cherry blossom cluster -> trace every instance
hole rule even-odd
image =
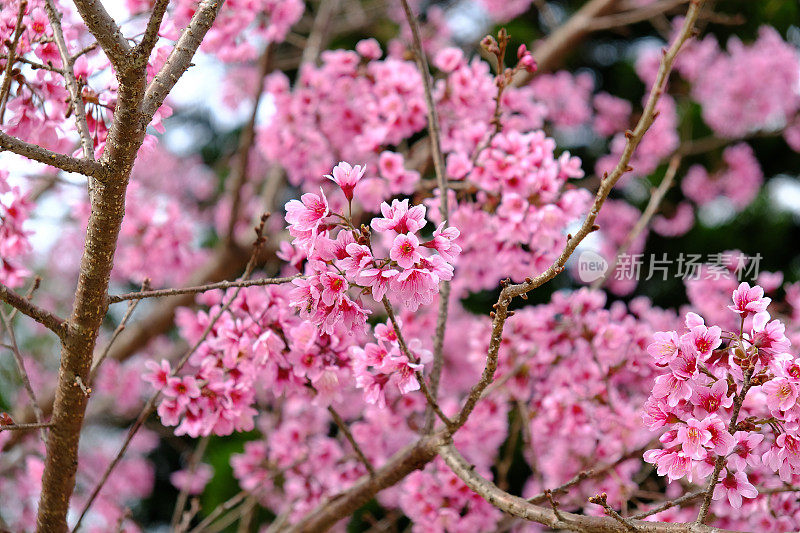
[[[381,205],[383,217],[373,219],[371,225],[376,235],[386,237],[388,254],[374,255],[370,232],[365,226],[357,231],[348,217],[331,211],[325,194],[305,193],[300,200],[291,200],[285,208],[293,243],[284,247],[280,254],[295,265],[304,262],[304,274],[287,286],[248,289],[206,296],[209,312],[182,311],[178,320],[187,342],[200,345],[187,361],[187,368],[173,371],[168,362],[150,363],[151,370],[145,378],[164,394],[157,411],[165,425],[176,426],[176,434],[203,435],[252,430],[260,390],[271,390],[275,396],[310,395],[326,405],[340,397],[344,386],[353,382],[362,391],[367,402],[385,406],[387,384],[403,395],[420,388],[416,374],[431,355],[413,336],[405,347],[390,322],[374,327],[375,344],[366,342],[366,318],[370,311],[361,301],[361,295],[369,293],[376,303],[387,297],[410,311],[431,302],[438,292],[439,281],[452,279],[453,262],[460,252],[457,228],[439,226],[428,241],[420,241],[419,232],[426,224],[424,206],[409,207],[408,199]],[[340,162],[329,177],[340,187],[349,205],[365,169]],[[225,311],[222,303],[236,296]]]
[[[302,184],[307,191],[314,190],[323,182],[323,177],[338,160],[364,161],[373,169],[378,168],[374,152],[387,145],[395,145],[425,127],[425,107],[419,73],[412,62],[393,57],[378,60],[382,53],[376,40],[361,41],[355,51],[326,51],[321,54],[321,65],[317,67],[310,63],[303,65],[294,87],[290,87],[288,78],[282,73],[271,74],[266,87],[274,99],[276,112],[269,124],[259,130],[258,144],[266,157],[281,164],[286,170],[291,184]]]
[[[727,137],[740,137],[758,130],[774,130],[783,128],[792,121],[800,106],[800,96],[797,91],[800,68],[800,56],[795,47],[784,41],[775,29],[767,26],[760,28],[759,39],[747,46],[735,37],[729,40],[726,51],[721,51],[714,36],[708,36],[701,41],[692,44],[690,51],[679,60],[677,67],[681,74],[693,83],[692,96],[702,107],[704,121],[719,135]],[[761,90],[764,83],[770,87],[769,91]]]
[[[791,484],[800,479],[800,437],[798,433],[800,382],[800,361],[789,353],[790,345],[783,322],[771,318],[767,309],[771,299],[764,296],[763,288],[742,283],[732,292],[732,302],[726,309],[737,318],[738,328],[726,331],[717,325],[708,326],[699,314],[686,313],[684,332],[670,331],[656,333],[648,350],[657,365],[667,371],[656,377],[652,393],[645,404],[644,422],[652,430],[667,429],[660,438],[663,447],[646,451],[644,459],[656,465],[659,475],[704,485],[709,477],[718,473],[719,477],[714,483],[713,501],[726,501],[734,509],[742,509],[742,519],[756,503],[745,505],[742,500],[756,500],[760,496],[755,484],[762,484],[767,492],[776,485],[775,472],[780,481]],[[776,531],[786,523],[775,520],[766,530]],[[720,516],[734,517],[725,506],[721,506]],[[711,510],[716,513],[721,504],[716,504]]]
[[[20,286],[29,273],[20,262],[32,249],[28,239],[30,232],[23,227],[30,214],[33,206],[19,186],[12,186],[7,182],[8,176],[7,171],[0,170],[0,281],[6,285],[13,288]]]
[[[627,500],[637,485],[633,480],[640,467],[640,459],[626,454],[645,445],[652,437],[638,418],[637,402],[646,400],[657,372],[646,350],[647,342],[661,324],[678,324],[674,313],[652,307],[646,299],[636,298],[628,306],[616,301],[607,308],[604,292],[582,289],[572,293],[555,293],[550,303],[518,310],[508,321],[503,339],[496,380],[505,384],[498,395],[507,399],[509,406],[522,405],[522,423],[527,426],[523,433],[529,436],[522,454],[535,473],[526,484],[523,495],[532,496],[547,488],[559,486],[582,471],[604,465],[614,465],[612,479],[589,480],[560,500],[563,505],[592,512],[585,498],[598,492],[605,491],[612,505],[618,505]],[[471,338],[470,360],[479,368],[489,338],[490,324],[484,322]]]
[[[269,438],[247,442],[242,453],[233,455],[231,459],[234,474],[242,488],[259,499],[262,505],[279,513],[286,513],[289,522],[296,522],[327,496],[348,487],[366,472],[364,465],[360,463],[343,439],[327,436],[333,423],[328,412],[310,406],[303,400],[298,398],[287,402],[283,410],[284,418],[261,417],[258,428]]]
[[[167,361],[148,363],[150,370],[144,378],[164,394],[157,410],[165,426],[176,426],[176,435],[228,435],[235,431],[253,430],[257,402],[265,390],[271,391],[271,396],[314,396],[318,402],[326,404],[339,395],[341,387],[351,381],[349,348],[362,337],[354,334],[340,322],[327,332],[323,332],[310,323],[302,320],[293,312],[287,287],[244,288],[221,315],[223,305],[235,295],[234,291],[206,296],[209,311],[181,310],[178,319],[182,334],[187,341],[194,344],[203,341],[180,373],[174,372]],[[218,317],[205,339],[203,333],[212,319]]]
[[[522,134],[515,131],[504,132],[494,136],[488,147],[480,153],[471,172],[465,176],[477,189],[474,200],[459,201],[452,214],[453,223],[463,232],[460,242],[463,249],[456,286],[466,291],[466,284],[474,290],[494,287],[500,279],[509,276],[516,282],[546,269],[557,256],[564,241],[566,227],[585,212],[591,200],[590,194],[584,189],[568,187],[568,179],[583,176],[579,159],[565,152],[557,159],[554,153],[555,143],[540,131]],[[478,260],[490,253],[498,260],[490,262]]]
[[[719,197],[725,197],[739,211],[751,203],[757,194],[763,182],[763,172],[750,146],[744,142],[725,149],[722,156],[725,165],[724,169],[710,175],[703,166],[696,165],[691,167],[680,183],[685,196],[700,205],[704,205]]]
[[[365,226],[356,229],[349,217],[331,210],[324,192],[319,193],[306,193],[298,200],[291,200],[286,206],[286,216],[294,250],[306,258],[304,277],[293,281],[295,288],[291,294],[291,304],[299,309],[300,316],[330,333],[336,325],[343,322],[350,329],[363,328],[369,311],[359,302],[361,293],[370,293],[375,302],[381,302],[388,292],[390,299],[413,311],[421,305],[429,305],[438,292],[440,281],[449,281],[453,276],[453,263],[461,251],[460,246],[454,242],[459,235],[458,229],[440,224],[433,232],[431,240],[421,241],[419,231],[427,225],[425,205],[410,206],[408,199],[381,203],[381,217],[372,218],[371,230]],[[354,191],[366,171],[363,167],[340,163],[328,177],[340,187],[351,208]],[[377,254],[372,245],[372,231],[388,247],[388,254]],[[358,296],[350,297],[348,291],[351,287],[360,292]]]

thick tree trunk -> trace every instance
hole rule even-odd
[[[107,171],[102,180],[90,181],[91,212],[88,224],[77,289],[66,336],[62,344],[59,377],[47,446],[47,453],[37,520],[37,530],[42,533],[59,533],[67,530],[66,519],[78,464],[78,444],[88,398],[81,384],[87,383],[98,331],[107,310],[107,296],[109,280],[121,225],[124,216],[126,190],[132,167],[144,137],[140,106],[145,90],[144,68],[120,77],[119,97],[102,162]]]

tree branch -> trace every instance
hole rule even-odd
[[[129,66],[127,62],[130,57],[131,48],[115,21],[105,9],[101,0],[74,0],[77,9],[84,22],[118,72],[125,70]]]
[[[15,359],[21,379],[34,411],[37,425],[43,426],[43,416],[33,389],[26,369],[24,365],[24,360],[21,353],[10,321],[4,311],[0,308],[0,320],[9,336],[11,344],[10,347]],[[46,440],[46,432],[41,428],[40,435],[43,444]]]
[[[130,429],[122,446],[117,454],[107,467],[85,504],[76,524],[73,529],[73,533],[77,532],[82,522],[111,474],[126,452],[133,438],[150,414],[155,410],[157,402],[161,397],[162,391],[158,389],[148,400],[140,412]],[[241,291],[242,287],[236,287],[234,292],[209,322],[201,335],[193,345],[183,356],[172,370],[170,377],[175,377],[182,369],[191,357],[202,345],[220,318],[226,313]],[[257,231],[258,235],[251,258],[240,280],[245,281],[251,275],[254,268],[258,250],[263,242],[263,231],[266,220],[266,215],[261,219],[261,224]]]
[[[492,329],[485,367],[479,382],[473,387],[460,413],[454,421],[456,427],[461,427],[466,421],[486,388],[492,382],[497,366],[497,361],[504,325],[510,313],[507,309],[513,298],[523,295],[547,282],[563,271],[565,264],[578,245],[588,235],[599,228],[594,224],[601,208],[612,189],[623,174],[632,170],[628,165],[636,148],[656,117],[655,107],[664,90],[664,86],[676,57],[682,46],[691,35],[701,8],[705,0],[692,0],[681,29],[669,49],[665,52],[654,83],[641,116],[634,130],[626,132],[626,144],[618,162],[611,174],[605,177],[597,192],[592,206],[583,223],[575,235],[568,236],[567,245],[555,262],[543,272],[534,278],[527,278],[524,283],[504,286],[494,307]]]
[[[422,468],[436,456],[438,447],[443,444],[446,437],[444,433],[437,433],[424,437],[403,449],[388,459],[384,465],[377,469],[374,475],[366,475],[349,488],[321,503],[299,522],[285,529],[285,533],[316,533],[327,530],[343,518],[351,514],[374,497],[381,490],[393,486],[412,472]]]
[[[246,287],[271,285],[287,283],[302,276],[299,274],[294,276],[278,278],[262,278],[253,280],[225,281],[192,287],[133,292],[119,295],[109,296],[108,300],[109,304],[112,304],[130,300],[139,300],[149,298],[201,293],[213,290],[223,290],[236,287]]]
[[[225,235],[228,243],[234,242],[235,237],[235,230],[241,204],[241,190],[246,183],[251,149],[255,140],[255,130],[259,106],[263,95],[265,84],[265,78],[272,69],[272,60],[274,48],[273,43],[267,44],[258,61],[256,86],[253,96],[253,107],[249,118],[240,136],[235,163],[231,171],[231,175],[229,179],[231,200],[231,210]]]
[[[439,454],[450,468],[465,484],[491,504],[504,512],[516,517],[545,525],[553,529],[575,531],[586,533],[628,532],[630,529],[613,517],[599,517],[575,514],[562,511],[557,513],[552,510],[532,504],[526,500],[503,491],[477,473],[473,465],[469,464],[450,442],[439,447]],[[647,533],[719,533],[727,531],[699,524],[689,523],[663,523],[626,519],[638,532]]]
[[[54,39],[60,55],[62,64],[61,73],[65,80],[75,116],[75,121],[79,133],[83,156],[87,160],[95,160],[93,141],[87,122],[84,104],[78,84],[74,74],[74,61],[70,55],[63,33],[61,22],[62,15],[56,8],[53,0],[46,0],[45,7],[53,32]]]
[[[664,177],[659,185],[652,193],[648,204],[640,217],[634,226],[626,236],[622,244],[615,254],[614,259],[612,263],[601,278],[592,283],[591,289],[600,289],[608,279],[614,272],[621,256],[625,254],[636,239],[644,230],[659,207],[666,193],[672,185],[682,158],[678,155],[674,155],[670,162]]]
[[[304,47],[301,59],[301,64],[315,62],[317,59],[326,39],[331,21],[339,6],[339,0],[320,0],[305,47]]]
[[[224,3],[224,0],[204,0],[193,16],[187,28],[184,30],[163,67],[151,82],[147,88],[142,108],[142,119],[146,125],[158,109],[183,73],[191,66],[191,61],[196,51],[199,47],[205,35],[211,27],[219,11]]]
[[[591,33],[590,23],[597,17],[611,12],[619,0],[589,0],[565,23],[543,40],[531,47],[533,55],[537,63],[538,70],[542,72],[554,70],[566,54],[575,47],[578,42]],[[533,79],[533,75],[523,69],[514,78],[513,85],[520,86],[527,84]]]
[[[141,41],[135,48],[134,53],[139,61],[146,65],[149,60],[149,58],[158,40],[158,33],[170,0],[156,0],[153,10],[147,24],[144,34]]]
[[[23,141],[4,132],[0,131],[0,151],[9,151],[35,161],[55,167],[65,171],[78,173],[100,179],[104,179],[106,175],[106,169],[102,164],[93,160],[79,159],[59,153],[54,152],[40,146]]]
[[[411,353],[403,336],[391,304],[386,296],[384,296],[382,302],[395,331],[402,352],[411,363],[418,363],[418,359]],[[422,372],[416,371],[415,373],[422,393],[425,397],[429,407],[445,424],[448,428],[452,428],[452,422],[443,412],[427,386]]]
[[[358,444],[349,428],[341,416],[332,406],[328,406],[328,410],[334,421],[339,429],[347,439],[356,454],[358,458],[368,471],[370,475],[375,475],[375,469]]]
[[[28,316],[46,327],[61,337],[66,335],[67,326],[66,321],[46,310],[37,306],[5,285],[0,282],[0,301],[5,302],[24,314]]]
[[[13,68],[16,60],[16,48],[18,44],[24,28],[22,23],[23,17],[27,9],[27,0],[21,0],[19,5],[14,34],[8,49],[2,84],[0,87],[0,124],[4,123],[4,116],[11,86]]]
[[[427,58],[423,48],[417,21],[409,5],[407,0],[400,0],[412,33],[412,42],[415,59],[422,80],[428,118],[428,127],[434,168],[440,193],[439,204],[440,217],[446,228],[449,224],[448,184],[440,138],[440,129],[438,115],[433,97],[431,78]],[[434,339],[433,364],[430,381],[430,394],[433,400],[427,412],[425,428],[429,433],[433,427],[433,413],[438,393],[440,378],[443,366],[443,346],[447,320],[450,289],[450,281],[443,281],[440,286],[438,315]]]
[[[611,29],[634,24],[662,14],[680,5],[688,2],[690,0],[661,0],[661,1],[638,8],[612,15],[604,16],[595,19],[588,24],[590,31],[597,31]]]
[[[125,328],[127,323],[141,300],[137,299],[130,301],[127,309],[120,322],[112,334],[111,338],[106,345],[98,359],[94,362],[89,375],[88,382],[90,386],[95,380],[100,367],[107,357],[114,343]],[[142,290],[149,288],[150,279],[146,278],[142,284]]]

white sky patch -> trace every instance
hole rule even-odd
[[[800,181],[797,177],[793,177],[788,175],[778,175],[769,181],[767,185],[767,191],[771,203],[778,209],[785,212],[790,212],[796,217],[800,218]]]

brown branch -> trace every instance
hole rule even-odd
[[[382,302],[395,331],[402,352],[411,363],[418,363],[418,359],[410,351],[401,331],[393,309],[387,297],[385,295]],[[452,428],[452,422],[443,412],[427,386],[424,377],[420,371],[416,371],[415,373],[421,391],[425,397],[428,405],[433,411],[445,424],[448,428]]]
[[[294,276],[278,278],[261,278],[253,280],[224,281],[191,287],[172,289],[166,289],[136,292],[110,296],[108,298],[108,303],[111,304],[132,300],[138,300],[157,297],[163,297],[179,295],[196,294],[216,290],[224,290],[229,288],[259,286],[274,285],[287,283],[302,276],[299,274]]]
[[[89,381],[90,386],[95,380],[100,367],[107,357],[114,343],[125,328],[127,323],[141,300],[138,299],[130,301],[127,309],[120,322],[112,334],[111,338],[105,347],[99,358],[94,363],[90,372]],[[142,286],[142,290],[148,289],[150,278],[144,280]]]
[[[272,61],[274,48],[273,43],[267,44],[258,61],[256,86],[253,96],[253,104],[250,116],[240,135],[237,155],[229,178],[231,201],[231,209],[225,236],[228,243],[234,242],[236,225],[241,205],[241,191],[247,180],[248,169],[251,149],[255,140],[255,130],[258,110],[264,92],[265,78],[272,69]]]
[[[682,158],[678,155],[674,155],[670,161],[668,168],[660,184],[652,193],[648,204],[640,217],[625,238],[622,244],[615,254],[613,262],[609,266],[605,274],[591,285],[591,289],[600,289],[608,279],[614,272],[621,256],[627,252],[632,244],[644,230],[659,207],[666,193],[672,185]]]
[[[240,492],[216,507],[196,526],[189,533],[199,533],[206,530],[213,522],[217,518],[224,512],[234,508],[245,499],[249,495],[245,490]]]
[[[75,486],[78,446],[88,398],[75,384],[79,380],[84,383],[88,379],[98,332],[107,311],[106,295],[120,228],[124,214],[125,194],[131,169],[144,138],[144,128],[140,127],[139,113],[145,82],[145,72],[117,72],[119,83],[118,99],[102,162],[112,170],[110,179],[94,183],[90,189],[89,196],[92,209],[90,214],[68,334],[63,337],[58,381],[48,442],[37,521],[37,532],[60,533],[67,530],[66,518],[70,499]]]
[[[107,310],[108,286],[124,212],[127,185],[134,162],[144,139],[146,125],[152,116],[142,112],[145,103],[146,75],[144,66],[131,65],[127,60],[130,49],[116,24],[97,0],[75,0],[79,13],[117,69],[118,97],[101,164],[109,169],[108,179],[92,184],[89,193],[91,209],[68,334],[63,337],[59,374],[48,441],[37,520],[37,532],[60,533],[67,530],[67,513],[75,482],[78,446],[88,398],[75,384],[79,380],[84,384],[89,377],[97,335]],[[222,0],[211,11],[206,3],[196,12],[191,25],[184,32],[159,76],[167,72],[170,76],[170,83],[166,85],[160,103],[187,67],[199,43],[212,23]],[[176,54],[185,62],[185,67],[173,70]],[[203,24],[194,24],[199,17]]]
[[[313,20],[312,26],[305,44],[301,58],[301,64],[316,62],[327,38],[332,20],[339,6],[339,0],[320,0],[317,12]]]
[[[51,151],[38,145],[25,142],[4,132],[0,131],[0,151],[9,151],[35,161],[55,167],[68,172],[73,172],[101,179],[106,177],[106,170],[102,164],[93,160],[79,159],[63,154]]]
[[[375,469],[358,444],[348,426],[338,413],[332,406],[328,406],[328,410],[337,426],[347,439],[359,459],[371,475],[375,475]]]
[[[698,524],[702,524],[707,517],[715,487],[719,481],[719,475],[726,461],[725,456],[719,455],[715,463],[715,467],[709,479],[702,504],[696,522]],[[739,413],[746,396],[752,384],[751,380],[753,373],[753,369],[751,368],[745,371],[742,389],[734,398],[733,406],[728,431],[732,436],[736,431],[736,425]]]
[[[316,533],[327,530],[343,518],[350,515],[384,489],[393,486],[412,472],[422,468],[435,457],[439,446],[444,443],[445,437],[442,432],[423,437],[415,443],[406,447],[388,459],[384,465],[377,469],[374,476],[365,475],[349,488],[323,502],[299,522],[285,529],[285,533]]]
[[[166,332],[172,327],[176,308],[193,305],[195,292],[190,292],[160,301],[142,320],[134,323],[123,330],[111,348],[107,357],[117,361],[125,361],[141,350],[152,339]],[[228,278],[238,275],[246,265],[249,257],[242,247],[226,247],[219,250],[206,265],[199,268],[190,278],[190,282],[199,283]],[[41,404],[46,417],[50,415],[54,401],[54,394],[52,393]],[[2,451],[8,451],[22,439],[14,435],[2,445]],[[32,410],[28,409],[20,418],[29,422],[34,420]]]
[[[60,337],[64,337],[67,332],[67,324],[63,319],[48,311],[33,304],[29,299],[22,296],[0,282],[0,301],[4,302],[43,325],[55,333]]]
[[[557,513],[552,510],[532,504],[526,500],[503,491],[477,473],[475,467],[467,462],[450,442],[439,447],[439,454],[456,475],[469,487],[491,504],[506,513],[529,521],[536,522],[557,530],[579,531],[585,533],[627,532],[631,530],[613,517],[599,517],[575,514],[561,511]],[[645,533],[709,533],[726,531],[700,524],[688,523],[660,523],[625,519],[637,531]]]
[[[0,432],[5,431],[26,431],[30,430],[43,428],[47,428],[51,427],[51,423],[33,423],[29,424],[18,424],[4,425],[0,424]]]
[[[180,490],[172,516],[171,527],[175,531],[181,518],[189,495],[188,491],[189,485],[188,483]],[[198,465],[204,454],[210,439],[209,435],[200,439],[194,451],[190,456],[188,466],[189,476],[193,475],[196,471]],[[181,528],[184,530],[188,528]]]
[[[9,337],[11,344],[9,347],[13,353],[18,370],[25,389],[30,401],[35,414],[36,423],[42,427],[43,422],[43,416],[34,391],[31,384],[30,379],[24,364],[24,360],[19,348],[10,320],[4,311],[0,308],[0,319]],[[41,428],[40,435],[43,444],[46,440],[46,432]]]
[[[680,506],[686,503],[696,500],[705,494],[705,491],[695,491],[697,492],[690,493],[673,500],[668,501],[650,510],[633,515],[631,518],[636,519],[642,519],[652,515],[656,514],[673,507]]]
[[[433,96],[430,72],[426,55],[423,48],[418,24],[407,0],[400,0],[412,33],[412,42],[415,59],[422,80],[427,111],[429,136],[434,167],[440,194],[439,201],[439,210],[441,219],[445,226],[449,226],[448,189],[448,182],[441,145],[439,120]],[[440,284],[438,316],[434,339],[433,364],[430,380],[430,394],[433,400],[427,412],[425,428],[428,432],[432,431],[434,419],[433,418],[443,364],[443,351],[444,339],[447,321],[450,290],[450,281],[445,281]]]
[[[590,23],[597,17],[612,12],[619,0],[590,0],[575,12],[566,23],[553,32],[545,39],[531,47],[532,53],[537,63],[538,69],[542,72],[554,70],[568,53],[576,47],[577,43],[591,33]],[[524,70],[515,75],[513,85],[518,86],[525,85],[533,79],[533,75]]]
[[[524,283],[504,286],[494,307],[492,328],[486,364],[480,380],[472,389],[461,411],[454,421],[457,428],[463,426],[486,388],[491,384],[497,367],[497,361],[504,325],[509,315],[508,308],[513,298],[523,295],[547,282],[563,271],[565,264],[578,245],[588,235],[599,228],[595,225],[595,221],[603,204],[614,186],[623,174],[630,171],[629,163],[636,148],[656,117],[655,107],[663,92],[665,83],[677,55],[685,41],[691,36],[693,28],[704,0],[692,0],[682,27],[669,49],[665,52],[654,84],[651,90],[642,114],[634,130],[626,133],[626,145],[615,168],[602,182],[597,192],[592,206],[583,223],[575,235],[568,236],[567,245],[555,262],[543,272],[534,278],[527,278]]]
[[[701,2],[693,1],[683,29],[664,58],[656,82],[637,128],[628,138],[628,142],[619,163],[612,174],[601,187],[592,210],[576,238],[571,239],[561,258],[543,274],[524,284],[505,287],[501,293],[494,321],[487,364],[480,382],[475,386],[455,423],[457,428],[463,425],[486,387],[491,383],[497,360],[503,325],[508,315],[507,307],[513,297],[523,294],[551,279],[562,270],[567,258],[582,239],[591,232],[599,209],[608,193],[626,168],[634,149],[654,119],[654,108],[676,54],[691,32]],[[396,483],[414,470],[421,468],[433,458],[430,448],[435,441],[441,442],[449,438],[449,430],[426,437],[392,457],[372,478],[364,476],[350,489],[321,504],[288,531],[324,531],[365,503],[381,490]],[[609,519],[569,515],[583,521],[582,525],[601,520],[603,525],[612,524],[612,529],[586,529],[586,531],[620,531],[618,522]],[[687,526],[667,524],[660,531],[679,531],[706,532],[715,530],[702,525]],[[518,498],[526,508],[533,505]],[[466,470],[474,474],[467,464]]]
[[[158,33],[165,14],[170,0],[156,0],[153,10],[148,20],[142,39],[133,52],[143,64],[147,64],[150,56],[158,40],[159,35]]]
[[[149,123],[153,116],[182,75],[191,65],[192,58],[215,19],[225,0],[204,0],[194,14],[188,26],[183,32],[174,47],[163,67],[151,82],[147,88],[142,108],[142,120],[145,124]]]
[[[623,526],[623,528],[629,531],[638,531],[638,528],[629,520],[623,517],[607,503],[607,493],[602,493],[589,498],[589,502],[603,507],[605,514],[611,517]]]
[[[64,37],[61,22],[62,15],[57,9],[53,0],[46,0],[45,7],[53,32],[54,39],[60,55],[62,64],[61,73],[65,80],[68,89],[78,131],[84,159],[95,160],[93,140],[88,126],[83,99],[81,95],[81,90],[74,75],[74,64]]]
[[[108,13],[100,0],[74,0],[75,5],[86,26],[95,38],[111,62],[119,72],[127,69],[130,56],[131,48],[116,22]]]
[[[27,0],[20,0],[13,37],[8,47],[8,52],[4,71],[2,84],[0,87],[0,124],[4,123],[4,117],[11,86],[13,68],[16,60],[16,49],[24,29],[22,22],[25,13],[27,9]]]
[[[591,32],[612,29],[637,23],[662,14],[682,4],[688,3],[689,0],[661,0],[661,1],[620,13],[596,18],[587,25]]]
[[[24,57],[16,57],[15,59],[18,63],[22,63],[30,66],[34,70],[46,70],[57,73],[61,74],[62,73],[61,69],[56,67],[49,64],[46,65],[36,61],[34,61]],[[0,54],[0,59],[7,60],[9,56]]]

